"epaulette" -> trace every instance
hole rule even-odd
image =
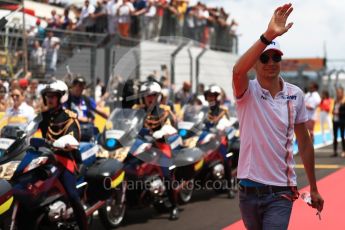
[[[170,111],[171,110],[169,105],[160,104],[160,108],[166,111]]]
[[[70,118],[77,119],[77,114],[74,112],[70,110],[66,109],[64,111]]]
[[[228,108],[226,106],[222,105],[221,104],[220,109],[221,109],[226,112],[228,112]]]
[[[136,110],[143,109],[144,109],[144,105],[140,104],[134,104],[132,107],[132,109]]]

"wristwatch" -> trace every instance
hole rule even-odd
[[[272,41],[270,41],[266,38],[265,38],[263,34],[260,36],[260,38],[261,42],[265,44],[266,45],[270,45]]]

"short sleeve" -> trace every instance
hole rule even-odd
[[[132,3],[127,3],[130,10],[131,11],[135,11],[134,7]]]
[[[90,102],[90,107],[91,105],[92,110],[95,110],[97,106],[97,105],[94,99],[93,98],[89,98]]]
[[[253,92],[254,88],[253,90],[254,85],[253,85],[254,83],[251,79],[248,84],[248,87],[242,96],[238,97],[235,96],[235,100],[237,104],[241,104],[248,100],[248,99]]]
[[[306,122],[308,119],[308,115],[304,99],[304,95],[302,91],[300,89],[297,94],[297,100],[296,113],[295,124],[298,124]]]

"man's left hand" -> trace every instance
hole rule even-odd
[[[317,191],[315,192],[316,191],[311,191],[310,194],[311,194],[312,206],[312,207],[316,209],[320,212],[323,210],[324,200],[321,196]]]

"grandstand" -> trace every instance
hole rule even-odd
[[[131,28],[129,37],[124,37],[118,29],[114,35],[104,27],[104,32],[100,33],[98,27],[100,20],[108,20],[111,15],[110,4],[102,6],[93,6],[88,8],[89,12],[82,22],[88,24],[90,19],[94,20],[93,28],[87,25],[80,28],[76,26],[83,16],[84,4],[71,5],[71,1],[24,1],[24,8],[20,9],[20,3],[6,1],[0,2],[0,7],[7,12],[18,10],[16,14],[10,16],[6,25],[1,31],[0,37],[1,43],[1,73],[3,77],[24,77],[27,71],[31,72],[33,78],[39,78],[43,81],[54,76],[60,78],[69,73],[79,73],[85,76],[90,83],[94,85],[96,77],[106,82],[113,76],[119,76],[123,79],[132,79],[145,80],[148,75],[158,74],[162,65],[167,66],[170,74],[171,82],[175,85],[175,89],[179,89],[183,81],[191,81],[195,93],[198,83],[230,83],[232,67],[237,58],[238,42],[236,34],[231,29],[234,22],[228,19],[228,14],[221,8],[208,8],[203,4],[190,6],[187,1],[173,1],[169,2],[156,0],[155,4],[142,6],[139,0],[134,2],[135,11],[142,14],[131,14]],[[37,67],[37,49],[34,44],[37,39],[45,55],[41,60],[42,66]],[[143,22],[153,23],[155,30],[150,32],[150,37],[144,37],[146,28]],[[226,87],[228,95],[232,95],[230,87]],[[52,39],[47,39],[48,32],[52,32]],[[25,14],[25,23],[21,18],[21,14]],[[117,5],[118,13],[122,5]],[[67,9],[67,17],[62,16]],[[95,14],[100,17],[94,19]],[[171,27],[167,32],[167,26]]]

